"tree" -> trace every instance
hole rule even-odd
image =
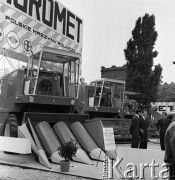
[[[171,83],[171,84],[164,83],[163,85],[159,85],[158,91],[158,95],[157,102],[175,102],[175,83]]]
[[[138,95],[134,97],[139,103],[145,105],[145,107],[149,107],[151,102],[155,102],[157,97],[158,85],[160,84],[161,80],[162,68],[160,64],[159,64],[155,66],[154,65],[153,59],[158,56],[158,52],[154,50],[154,46],[157,39],[158,34],[155,30],[155,16],[153,15],[145,14],[142,18],[140,17],[137,19],[135,27],[132,32],[132,36],[127,43],[127,45],[126,49],[124,49],[125,58],[127,62],[126,64],[127,68],[126,73],[127,73],[126,80],[126,90],[131,91],[142,93],[141,95]]]

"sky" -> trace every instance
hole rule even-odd
[[[166,82],[168,83],[175,82],[175,65],[171,62],[175,61],[175,56],[174,52],[175,48],[175,0],[59,0],[59,2],[83,19],[83,39],[82,62],[82,75],[87,83],[97,79],[101,79],[101,66],[108,68],[114,65],[118,67],[119,66],[123,66],[126,62],[123,50],[126,48],[127,42],[132,36],[131,33],[135,26],[136,21],[139,17],[143,17],[147,13],[150,15],[155,14],[155,29],[158,33],[158,36],[154,50],[157,50],[159,54],[154,60],[154,65],[160,64],[163,68],[162,74],[163,78],[163,83]]]

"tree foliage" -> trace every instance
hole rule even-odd
[[[158,92],[157,102],[175,102],[175,83],[171,83],[171,84],[164,83],[163,85],[159,85]]]
[[[158,34],[156,30],[155,29],[155,16],[153,15],[145,14],[142,18],[140,17],[137,19],[135,27],[132,32],[132,36],[127,43],[127,47],[124,50],[127,68],[126,86],[126,90],[131,91],[142,93],[141,95],[138,95],[134,97],[139,103],[149,107],[150,103],[151,102],[155,102],[157,97],[158,86],[161,82],[161,78],[162,68],[160,64],[154,66],[153,58],[157,57],[158,53],[154,48],[155,43],[157,39]]]
[[[65,142],[67,143],[63,143],[59,148],[58,146],[58,154],[63,158],[65,158],[65,161],[69,161],[70,160],[75,156],[76,156],[77,148],[78,150],[77,143],[76,141],[71,139],[72,140]]]

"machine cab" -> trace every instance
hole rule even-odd
[[[103,79],[94,81],[90,83],[89,96],[89,106],[108,107],[119,108],[123,108],[124,96],[125,86],[125,82],[120,80],[116,80],[104,78]]]
[[[80,66],[81,56],[79,53],[77,53],[55,49],[46,47],[42,47],[44,48],[39,52],[37,54],[33,54],[30,59],[27,66],[27,71],[25,83],[24,88],[24,94],[27,95],[60,96],[67,97],[77,97],[78,88],[79,70]]]

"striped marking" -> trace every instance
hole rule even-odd
[[[75,43],[74,41],[70,40],[62,35],[57,33],[56,31],[52,30],[49,28],[36,21],[25,15],[20,13],[9,7],[6,4],[0,3],[0,27],[2,27],[4,32],[4,36],[5,40],[1,41],[0,44],[2,48],[5,48],[13,51],[17,53],[21,53],[27,56],[28,56],[25,51],[24,52],[22,41],[23,43],[23,39],[27,38],[30,39],[33,45],[33,49],[39,44],[43,44],[41,45],[45,46],[62,49],[64,48],[58,45],[60,44],[58,44],[49,40],[41,37],[32,32],[35,30],[46,35],[47,35],[48,38],[51,38],[61,43],[65,46],[69,47],[73,49],[77,52],[81,52],[82,48],[81,45]],[[6,40],[7,36],[10,31],[16,32],[16,33],[20,40],[20,45],[15,49],[11,48]],[[31,28],[31,32],[27,31],[27,30],[12,23],[8,20],[5,21],[5,15],[6,15],[13,18],[17,23],[19,22],[24,24]]]

